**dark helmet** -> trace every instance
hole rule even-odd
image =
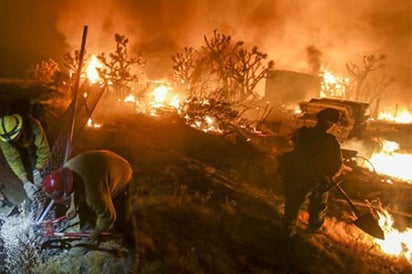
[[[317,118],[318,122],[323,123],[330,122],[335,123],[339,122],[340,118],[340,114],[339,111],[333,108],[326,108],[317,113]]]
[[[61,168],[54,171],[50,174],[44,177],[43,182],[43,190],[47,195],[53,199],[55,203],[59,204],[63,203],[66,197],[72,193],[73,189],[73,175],[72,171],[66,168]]]

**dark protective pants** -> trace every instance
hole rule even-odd
[[[130,207],[128,197],[128,191],[127,189],[121,192],[120,191],[119,195],[113,198],[113,202],[116,212],[116,220],[113,226],[112,233],[122,235],[122,244],[130,250],[134,250],[136,243],[135,234],[135,226],[131,217],[130,211]],[[81,231],[85,231],[89,230],[94,229],[97,217],[93,210],[83,202],[79,207],[80,229]]]
[[[118,194],[117,196],[112,198],[113,204],[115,208],[116,212],[116,221],[114,225],[114,230],[121,231],[125,229],[125,225],[128,221],[129,216],[128,207],[128,193],[127,189]],[[97,217],[94,211],[87,205],[85,200],[81,199],[77,201],[78,205],[78,209],[79,213],[80,223],[81,230],[93,229],[96,223]]]
[[[327,191],[320,190],[320,188],[315,188],[303,185],[301,180],[304,178],[289,178],[289,180],[285,180],[284,184],[285,200],[285,211],[284,222],[285,228],[289,230],[294,229],[297,219],[300,207],[304,202],[307,197],[309,200],[308,211],[309,215],[309,219],[308,224],[310,229],[316,230],[320,228],[324,221],[326,214],[328,195]]]

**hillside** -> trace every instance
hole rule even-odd
[[[352,225],[342,222],[351,218],[350,208],[335,199],[337,194],[332,193],[328,219],[323,232],[315,234],[307,234],[302,227],[296,240],[290,241],[284,236],[281,226],[283,200],[280,182],[276,172],[276,156],[284,147],[284,139],[271,137],[265,140],[239,141],[198,131],[186,125],[176,116],[153,117],[137,113],[130,106],[103,100],[92,115],[95,122],[103,125],[99,128],[86,127],[76,141],[73,155],[86,150],[103,148],[115,151],[130,161],[134,170],[134,180],[131,187],[129,204],[132,208],[135,226],[129,229],[134,232],[136,251],[134,273],[225,273],[409,273],[412,265],[405,259],[386,255],[373,246],[371,238]],[[113,253],[102,251],[94,251],[81,258],[71,258],[63,251],[37,268],[50,273],[110,273],[121,273],[125,271],[122,267],[127,259],[124,253]],[[55,137],[62,111],[57,105],[46,106],[49,134]],[[57,261],[64,262],[64,266],[56,268]],[[302,212],[301,217],[303,223],[307,216]]]

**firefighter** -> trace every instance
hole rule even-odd
[[[0,117],[0,147],[5,159],[13,172],[21,180],[24,189],[29,199],[33,200],[37,192],[42,187],[42,169],[46,167],[50,153],[50,147],[44,130],[39,120],[29,115],[11,114]]]
[[[331,185],[331,180],[340,169],[342,164],[340,145],[335,136],[327,132],[338,122],[340,117],[338,110],[331,108],[327,108],[320,111],[317,115],[317,124],[313,127],[302,127],[297,129],[294,133],[291,139],[293,146],[292,151],[286,153],[279,158],[279,173],[282,179],[284,189],[285,201],[284,227],[289,237],[293,237],[296,233],[296,221],[299,210],[306,198],[309,198],[308,211],[309,215],[308,226],[309,231],[317,231],[323,224],[326,212],[328,195],[328,190]]]
[[[66,216],[74,216],[76,211],[80,220],[80,231],[90,231],[88,244],[98,242],[100,233],[112,229],[115,223],[120,223],[124,224],[128,220],[127,197],[127,189],[132,179],[132,169],[130,163],[119,155],[109,150],[92,150],[75,156],[65,163],[63,168],[58,169],[43,178],[43,190],[47,195],[53,199],[56,204],[65,204],[67,207]],[[87,252],[87,248],[77,248],[73,253],[71,250],[72,255],[79,255]]]

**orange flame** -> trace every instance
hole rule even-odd
[[[102,68],[103,66],[99,61],[95,55],[92,55],[92,56],[86,68],[86,73],[87,77],[92,84],[96,83],[101,79],[97,70],[98,68]]]
[[[153,101],[149,103],[151,109],[150,111],[151,115],[157,115],[157,110],[163,108],[171,107],[176,110],[179,111],[180,107],[180,102],[179,97],[177,94],[173,95],[170,93],[171,89],[165,85],[158,85],[153,91],[150,97],[154,100]]]
[[[397,256],[404,256],[407,260],[412,260],[412,229],[407,227],[405,231],[401,232],[393,227],[394,222],[391,215],[389,214],[387,210],[382,209],[381,212],[377,211],[379,218],[379,225],[384,232],[385,238],[384,240],[378,239],[374,239],[375,243],[379,246],[382,251],[387,254]]]
[[[412,113],[406,110],[404,110],[399,113],[395,114],[393,114],[389,112],[383,112],[379,113],[377,120],[382,120],[394,122],[399,123],[412,123]]]
[[[384,140],[382,144],[382,150],[372,155],[369,160],[372,164],[375,169],[377,173],[384,174],[396,178],[400,179],[407,182],[412,183],[412,168],[411,170],[412,162],[412,154],[410,154],[395,152],[399,149],[399,145],[396,142]]]
[[[95,123],[90,117],[87,122],[87,127],[95,128],[99,128],[103,125]]]
[[[345,96],[347,87],[349,84],[349,78],[334,75],[333,73],[325,69],[324,69],[321,74],[322,79],[321,86],[320,97],[337,97],[342,98]]]

